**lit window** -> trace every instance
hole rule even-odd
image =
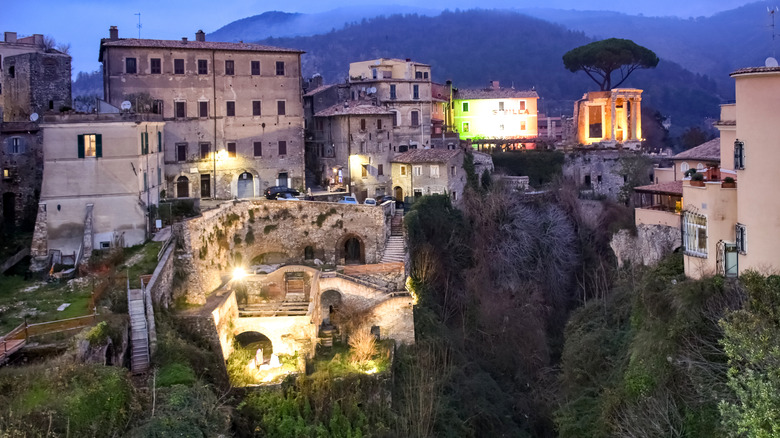
[[[84,135],[84,157],[95,157],[97,148],[97,135],[93,134]]]
[[[685,212],[683,216],[682,239],[685,250],[685,254],[698,257],[707,257],[707,220],[706,216],[690,212]]]
[[[236,156],[236,143],[234,142],[228,142],[226,146],[228,157],[233,158],[237,157]]]
[[[401,165],[403,166],[400,166],[400,172],[401,176],[407,176],[407,167],[405,165]]]
[[[520,124],[520,130],[524,131],[525,129],[526,131],[526,126],[527,126],[525,121],[522,121]]]
[[[362,164],[361,167],[361,177],[366,178],[368,175],[368,165],[366,164]]]
[[[504,102],[502,101],[501,100],[498,104],[498,110],[500,111],[504,111],[505,107],[504,109]]]
[[[469,123],[467,122],[463,122],[462,125],[462,132],[464,133],[468,133],[469,131]]]
[[[10,178],[10,169],[6,168],[4,168],[3,171],[3,178],[6,179]]]

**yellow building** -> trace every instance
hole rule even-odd
[[[735,276],[747,270],[770,272],[777,269],[780,258],[780,199],[772,195],[771,186],[775,178],[776,145],[777,129],[773,119],[780,111],[780,67],[757,67],[741,69],[731,74],[735,81],[737,103],[722,105],[720,119],[715,125],[720,130],[722,176],[735,175],[736,187],[717,181],[696,182],[686,181],[683,186],[684,213],[683,218],[683,244],[685,248],[685,271],[687,276],[695,278],[716,274]]]
[[[498,81],[491,81],[490,87],[483,89],[458,89],[453,94],[453,108],[454,128],[459,134],[461,140],[476,139],[496,139],[529,138],[536,137],[538,132],[537,111],[538,94],[532,90],[516,90],[512,88],[500,88]]]

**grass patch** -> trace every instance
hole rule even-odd
[[[93,312],[88,307],[92,290],[91,284],[85,280],[73,280],[69,282],[57,283],[45,283],[38,281],[25,280],[19,276],[0,276],[0,334],[4,334],[23,323],[26,319],[28,323],[38,323],[87,315]],[[65,302],[71,305],[62,312],[55,310]]]
[[[376,342],[376,353],[368,360],[356,364],[352,359],[352,352],[348,344],[341,342],[334,342],[332,347],[319,347],[315,356],[312,362],[313,375],[325,374],[334,377],[340,377],[358,373],[371,373],[369,374],[381,373],[390,369],[391,365],[391,353],[394,345],[394,341],[387,339]]]
[[[124,271],[128,272],[131,288],[141,288],[140,276],[145,275],[152,274],[158,263],[157,255],[162,246],[162,242],[149,242],[143,245],[140,245],[125,249],[125,264],[117,268],[120,272]]]
[[[180,384],[186,385],[190,385],[196,382],[197,379],[192,368],[185,364],[181,363],[171,363],[160,368],[156,382],[157,387],[167,387]]]

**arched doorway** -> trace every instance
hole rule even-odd
[[[350,237],[345,241],[344,246],[344,252],[345,264],[364,264],[363,250],[363,246],[361,241],[356,237]]]
[[[181,176],[177,179],[176,186],[176,196],[179,198],[185,198],[189,197],[189,179],[185,176]]]
[[[398,186],[397,185],[394,189],[394,196],[397,202],[398,201],[404,201],[403,195],[403,191],[402,187]]]
[[[339,291],[330,289],[321,294],[320,299],[322,322],[323,325],[327,325],[332,324],[332,318],[342,303],[342,296]]]
[[[259,350],[262,350],[262,363],[269,363],[271,356],[273,353],[273,345],[270,339],[266,336],[259,332],[251,331],[253,332],[244,332],[236,335],[237,348],[240,348],[251,351],[252,355],[259,358]]]
[[[313,260],[314,258],[314,247],[312,246],[306,246],[304,250],[304,260]]]
[[[248,172],[244,172],[238,176],[237,187],[237,198],[250,198],[255,196],[254,191],[254,184],[253,175]]]

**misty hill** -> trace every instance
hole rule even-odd
[[[574,101],[582,97],[584,92],[596,89],[596,85],[582,73],[572,74],[564,68],[561,57],[568,50],[593,41],[583,33],[568,30],[561,26],[515,12],[473,10],[446,12],[434,17],[415,15],[396,15],[372,19],[321,35],[305,37],[264,39],[261,43],[306,50],[303,60],[304,76],[320,73],[328,83],[345,81],[349,62],[384,57],[409,58],[432,65],[434,81],[442,83],[449,78],[459,87],[482,87],[492,80],[499,80],[502,85],[525,89],[534,87],[541,96],[540,110],[549,114],[571,114]],[[705,76],[692,73],[663,58],[657,69],[636,72],[621,86],[645,89],[643,101],[645,110],[655,108],[665,116],[671,116],[677,134],[684,127],[702,124],[706,117],[716,117],[720,100],[715,82]]]

